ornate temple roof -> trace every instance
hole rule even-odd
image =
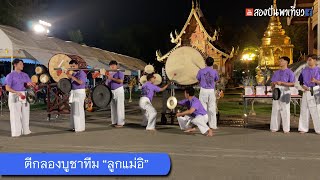
[[[170,33],[171,43],[172,43],[176,44],[174,48],[172,49],[167,53],[163,55],[161,53],[159,50],[156,53],[157,60],[161,62],[168,58],[171,53],[176,49],[182,45],[182,36],[185,34],[188,27],[193,21],[191,20],[195,19],[196,22],[199,26],[205,37],[208,41],[209,46],[210,46],[225,57],[232,58],[234,53],[234,48],[231,49],[226,47],[222,41],[218,38],[219,36],[218,31],[213,28],[210,25],[204,16],[200,8],[200,5],[197,0],[196,0],[195,4],[193,0],[192,1],[192,7],[190,13],[186,22],[179,34],[176,30],[175,33],[175,37],[172,32]]]

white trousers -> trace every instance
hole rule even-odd
[[[270,130],[275,131],[279,131],[281,122],[282,122],[283,131],[285,132],[289,132],[290,130],[290,107],[291,93],[289,87],[277,86],[275,87],[280,88],[281,94],[279,100],[273,100],[272,105],[272,112],[271,117]]]
[[[125,123],[125,108],[124,104],[125,98],[124,93],[124,89],[123,87],[119,87],[118,89],[112,90],[113,98],[110,103],[111,109],[111,118],[112,124],[117,125],[124,125]]]
[[[145,97],[141,97],[139,103],[139,105],[142,110],[143,116],[143,120],[141,124],[142,126],[146,126],[146,130],[150,130],[155,129],[156,121],[157,112],[156,110],[151,103],[149,99],[150,98]]]
[[[28,102],[24,103],[20,102],[17,94],[13,93],[10,92],[9,95],[8,102],[10,113],[11,137],[17,137],[21,135],[22,134],[26,135],[31,133],[29,126],[30,108],[30,106]],[[24,93],[26,92],[22,92],[20,93]]]
[[[315,133],[320,133],[320,106],[319,102],[316,102],[318,97],[315,97],[320,95],[319,92],[319,86],[314,88],[314,96],[311,96],[311,92],[309,91],[305,91],[303,94],[302,98],[300,114],[299,123],[299,131],[306,132],[310,131],[309,130],[309,126],[310,114],[313,121],[314,129],[317,132]]]
[[[201,103],[207,112],[208,114],[208,121],[209,127],[213,129],[217,129],[217,125],[216,110],[217,106],[216,103],[216,99],[215,90],[213,89],[207,89],[201,88],[200,90],[199,99]]]
[[[71,105],[70,120],[70,124],[71,128],[74,128],[76,132],[80,132],[85,130],[85,120],[84,101],[86,96],[85,89],[79,89],[75,90],[71,90],[70,94],[69,101]]]
[[[179,127],[180,125],[181,130],[185,130],[191,128],[191,123],[197,126],[202,134],[204,134],[210,129],[207,125],[208,121],[208,117],[207,115],[201,116],[203,115],[199,115],[194,118],[195,117],[188,116],[178,117]]]

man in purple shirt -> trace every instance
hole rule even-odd
[[[144,126],[146,126],[146,130],[150,131],[154,131],[155,129],[157,112],[156,110],[151,103],[155,92],[161,92],[165,90],[168,86],[170,84],[168,84],[161,88],[153,84],[154,83],[156,79],[155,80],[154,74],[148,74],[147,77],[147,81],[142,87],[142,92],[141,97],[139,103],[140,108],[143,110],[143,121],[141,125]]]
[[[270,127],[271,132],[275,132],[279,131],[281,122],[282,119],[282,124],[284,133],[289,133],[290,131],[290,101],[291,95],[290,97],[291,92],[289,87],[293,87],[295,82],[295,77],[293,71],[287,68],[288,65],[291,59],[285,56],[280,58],[280,70],[276,71],[272,77],[271,81],[272,89],[277,88],[279,88],[281,93],[279,100],[273,100],[272,107],[272,111]]]
[[[317,55],[313,54],[312,55],[308,55],[308,59],[307,62],[308,66],[302,70],[300,77],[299,75],[299,80],[302,87],[304,91],[303,92],[300,114],[299,123],[299,131],[301,134],[305,133],[309,131],[309,124],[310,114],[313,121],[314,129],[317,134],[320,134],[320,105],[319,98],[320,94],[319,90],[320,78],[320,69],[317,65],[317,59],[318,59]],[[310,92],[313,91],[313,94]]]
[[[207,126],[208,118],[206,110],[204,108],[201,103],[199,99],[198,99],[194,96],[195,90],[191,87],[187,87],[184,92],[185,96],[186,99],[178,102],[178,104],[182,106],[185,106],[189,109],[185,111],[177,114],[178,120],[180,127],[183,130],[187,130],[184,132],[191,132],[195,130],[195,129],[190,126],[190,122],[191,123],[197,126],[202,134],[206,134],[208,136],[213,136],[213,131]]]
[[[216,70],[213,69],[214,59],[210,57],[206,58],[206,63],[207,67],[200,69],[197,75],[197,79],[199,82],[201,88],[200,90],[199,99],[204,108],[208,111],[208,123],[210,128],[213,129],[217,129],[216,108],[216,102],[215,83],[219,80],[219,76]]]
[[[10,113],[11,135],[13,137],[18,137],[22,135],[27,135],[31,133],[29,126],[30,107],[28,102],[26,100],[25,86],[35,86],[35,83],[32,83],[28,75],[22,71],[24,67],[23,61],[19,59],[15,59],[12,63],[14,67],[14,71],[13,71],[7,75],[5,83],[6,85],[6,89],[9,93],[9,97],[8,102]]]
[[[112,125],[113,125],[118,128],[122,127],[125,123],[125,108],[124,103],[125,99],[124,92],[123,83],[124,77],[124,73],[120,71],[115,70],[118,70],[118,65],[117,61],[110,61],[109,65],[111,70],[113,70],[117,72],[111,72],[108,76],[107,74],[108,80],[105,84],[110,87],[113,95],[113,97],[110,103],[111,111],[111,117]]]
[[[71,106],[70,119],[70,125],[73,131],[77,132],[81,132],[85,131],[85,117],[84,106],[84,102],[86,95],[85,91],[86,73],[82,70],[78,70],[80,71],[75,71],[72,75],[68,73],[66,73],[67,77],[71,80],[72,85],[72,89],[70,93],[69,102]],[[77,61],[73,60],[69,61],[70,68],[74,69],[78,69],[79,68],[78,63]]]

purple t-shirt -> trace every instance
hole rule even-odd
[[[113,90],[118,89],[118,88],[123,86],[123,83],[118,83],[112,80],[107,80],[106,83],[107,86],[111,88],[111,90]],[[120,71],[116,72],[110,72],[110,75],[114,78],[124,80],[124,73]]]
[[[25,91],[25,83],[27,83],[31,82],[31,80],[27,73],[21,72],[13,71],[7,75],[5,82],[5,84],[12,88],[13,90],[18,91]]]
[[[289,83],[294,83],[295,81],[295,76],[292,70],[287,68],[288,69],[282,70],[278,70],[274,73],[272,77],[271,82],[275,82],[279,81]]]
[[[317,80],[320,80],[320,68],[318,67],[313,68],[307,67],[303,69],[299,77],[299,79],[300,83],[308,87],[312,87],[316,86],[316,84],[311,82],[311,79],[314,78]]]
[[[208,89],[214,89],[215,87],[215,82],[219,80],[218,72],[211,67],[206,67],[200,70],[199,71],[196,78],[200,82],[200,86],[203,88]]]
[[[154,93],[155,92],[160,92],[161,88],[153,84],[149,81],[145,83],[142,87],[142,96],[145,97],[149,98],[150,101],[152,101]]]
[[[195,97],[194,96],[191,100],[187,99],[182,100],[178,102],[179,105],[186,106],[188,109],[193,108],[196,110],[190,115],[193,117],[195,117],[199,115],[206,115],[207,113],[207,112],[202,105],[199,99]]]
[[[85,89],[86,81],[86,77],[87,77],[86,73],[82,70],[78,70],[80,71],[73,73],[73,76],[78,79],[82,81],[83,83],[81,85],[77,83],[78,82],[72,80],[72,88],[73,90],[80,89]]]

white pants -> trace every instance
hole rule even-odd
[[[300,114],[299,123],[299,131],[306,132],[310,131],[309,130],[309,124],[310,114],[313,121],[314,129],[317,132],[315,133],[320,133],[320,106],[319,102],[316,102],[316,98],[315,97],[320,95],[319,92],[319,86],[314,88],[314,96],[311,96],[311,92],[309,91],[305,91],[303,94],[302,98]]]
[[[191,128],[191,123],[197,126],[202,134],[204,134],[210,129],[207,125],[208,121],[208,117],[207,115],[201,116],[203,115],[199,115],[194,118],[190,116],[186,116],[180,117],[177,118],[180,126],[181,130],[185,130]]]
[[[273,100],[272,107],[271,121],[270,126],[270,130],[274,131],[278,131],[280,128],[281,121],[282,121],[282,125],[284,133],[285,132],[289,132],[290,130],[290,102],[291,98],[290,94],[291,94],[289,87],[277,86],[276,87],[280,89],[281,93],[279,100]]]
[[[124,125],[125,123],[125,108],[124,103],[125,99],[124,92],[124,88],[122,87],[120,87],[112,91],[113,97],[110,104],[111,108],[111,118],[112,124],[117,125]]]
[[[17,137],[21,135],[22,134],[26,135],[31,133],[29,126],[30,107],[28,102],[24,103],[20,102],[18,99],[18,95],[10,92],[9,95],[8,102],[10,113],[11,134],[12,137]],[[24,93],[26,92],[22,92],[20,93]]]
[[[70,94],[69,101],[71,105],[70,120],[70,124],[71,128],[74,128],[76,132],[80,132],[85,130],[85,118],[84,105],[84,101],[86,96],[85,89],[78,89],[76,90],[71,90]]]
[[[140,108],[142,109],[143,115],[143,120],[141,124],[142,126],[146,126],[146,130],[150,130],[155,129],[156,121],[157,112],[155,108],[152,105],[149,99],[150,98],[145,97],[141,97],[139,103]]]
[[[208,121],[209,127],[213,129],[217,129],[217,125],[216,110],[217,107],[216,103],[216,99],[215,90],[213,89],[207,89],[201,88],[200,90],[199,99],[201,103],[207,112],[208,114]]]

